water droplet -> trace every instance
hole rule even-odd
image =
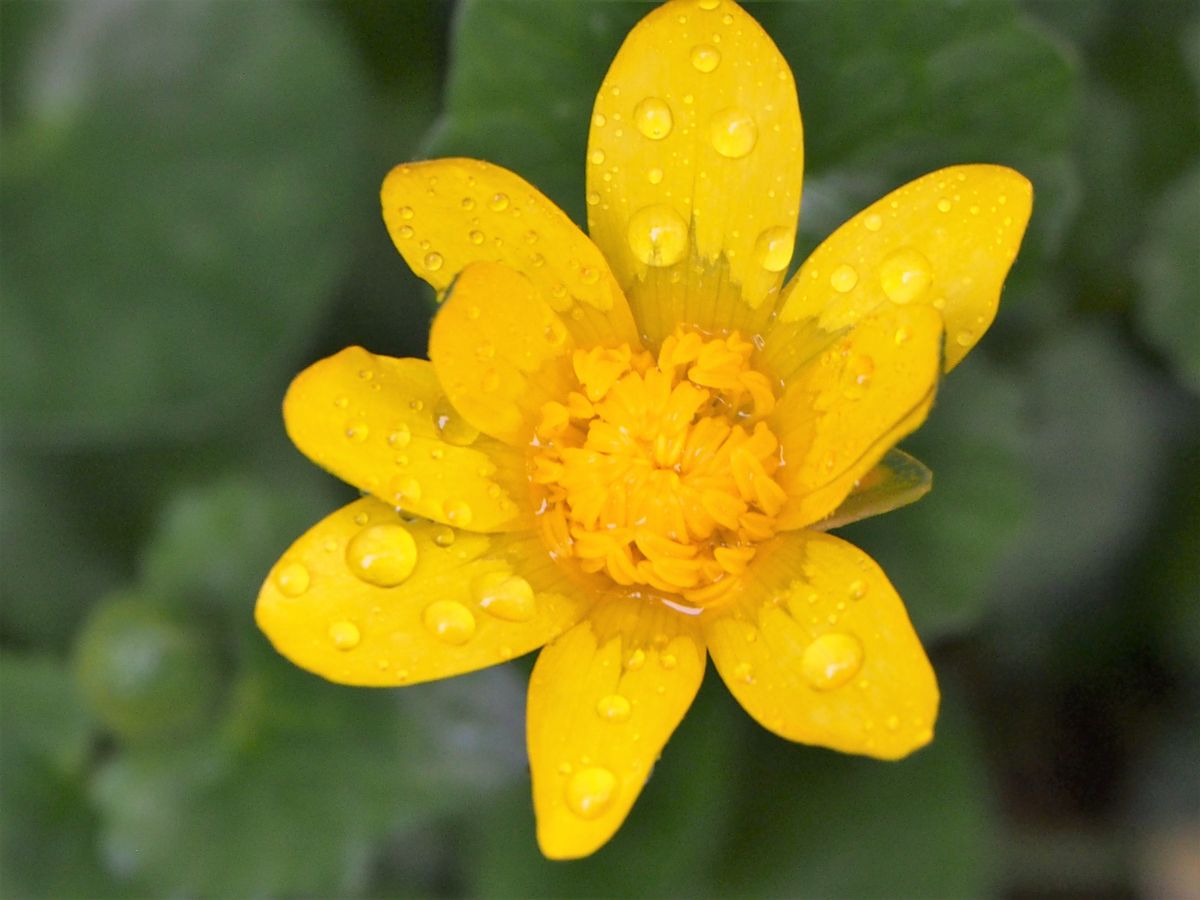
[[[591,285],[595,284],[599,281],[600,275],[599,270],[594,267],[589,266],[585,266],[580,269],[580,281],[586,285]]]
[[[568,807],[578,816],[585,819],[595,819],[604,813],[611,804],[616,794],[617,780],[610,770],[599,767],[588,767],[578,771],[570,777],[566,787],[566,799]]]
[[[629,655],[625,661],[625,668],[630,671],[635,671],[641,668],[645,664],[646,654],[642,649],[638,648]]]
[[[427,269],[431,271],[436,271],[441,268],[444,262],[442,255],[436,252],[429,252],[424,258],[424,264]]]
[[[592,191],[587,193],[586,199],[588,204],[594,206],[599,204],[601,199],[599,192]]]
[[[813,688],[823,691],[835,689],[847,683],[858,673],[863,661],[863,649],[857,638],[850,634],[831,632],[818,637],[805,649],[802,661],[802,667],[805,677]]]
[[[407,220],[411,220],[414,215],[414,211],[409,206],[405,206],[399,208],[399,213],[402,219]]]
[[[672,129],[673,121],[671,110],[667,103],[657,97],[647,97],[637,104],[634,111],[634,120],[639,132],[649,139],[654,140],[660,140],[666,137]]]
[[[596,149],[590,153],[590,161],[597,166],[603,164],[606,158],[606,155],[604,151],[600,149]]]
[[[345,396],[338,396],[334,401],[335,406],[340,409],[344,409],[348,407],[349,403],[349,398]]]
[[[865,582],[861,580],[854,580],[849,586],[849,594],[852,600],[860,600],[867,594],[867,586]]]
[[[876,213],[872,213],[865,216],[863,222],[866,229],[872,232],[878,232],[881,228],[883,223],[880,215]]]
[[[354,423],[346,428],[346,435],[352,442],[361,443],[365,441],[369,435],[369,428],[363,423]]]
[[[437,402],[434,412],[434,420],[439,430],[442,439],[447,443],[457,446],[467,446],[474,442],[480,434],[479,430],[465,420],[444,395]]]
[[[766,270],[772,272],[779,272],[786,269],[792,258],[794,247],[794,236],[791,230],[783,226],[779,226],[765,229],[759,236],[755,245],[755,252],[758,263]]]
[[[459,500],[448,500],[443,505],[444,515],[450,522],[459,527],[466,527],[471,523],[473,516],[471,508],[465,501]]]
[[[399,228],[398,232],[400,237],[406,239],[412,238],[415,232],[412,226],[404,225]]]
[[[854,288],[858,281],[858,274],[856,269],[852,266],[848,264],[841,264],[834,269],[830,276],[830,283],[833,288],[840,293],[844,293],[848,292]]]
[[[703,10],[715,10],[719,5],[721,0],[698,0],[697,6]]]
[[[905,343],[910,339],[911,335],[908,329],[902,326],[896,330],[894,337],[894,341],[897,346],[903,345]]]
[[[663,668],[669,671],[674,669],[677,667],[678,661],[674,654],[663,654],[660,658],[660,662]]]
[[[355,624],[347,620],[340,620],[332,623],[329,627],[328,634],[335,647],[339,650],[346,651],[354,649],[359,643],[361,638],[359,629]]]
[[[405,448],[411,441],[411,430],[407,424],[401,423],[388,435],[387,439],[388,445],[397,448]]]
[[[309,570],[302,563],[294,562],[281,566],[278,570],[275,577],[276,583],[281,592],[290,597],[296,597],[305,593],[309,588],[311,581]]]
[[[716,69],[720,63],[721,59],[720,51],[714,46],[707,44],[700,44],[693,48],[690,55],[691,64],[697,70],[703,73],[709,73]]]
[[[716,113],[710,121],[710,139],[717,152],[728,158],[741,158],[750,153],[757,141],[757,126],[753,118],[746,112],[736,107],[731,107]]]
[[[390,523],[371,526],[360,531],[348,542],[346,550],[346,562],[352,573],[362,581],[381,587],[393,587],[405,581],[412,573],[416,565],[418,557],[415,541],[409,531],[399,524]]]
[[[932,266],[923,254],[913,248],[904,248],[893,253],[884,260],[880,267],[879,274],[880,282],[884,292],[892,302],[900,304],[907,303],[918,298],[926,292],[933,278]]]
[[[412,503],[419,501],[422,495],[422,490],[420,484],[415,478],[409,477],[398,479],[394,486],[394,499],[397,504]]]
[[[436,545],[444,548],[452,546],[456,538],[456,532],[451,528],[447,526],[441,526],[435,529],[433,539]]]
[[[946,213],[950,211],[952,207],[952,202],[947,198],[942,198],[937,201],[936,207],[941,213]]]
[[[627,698],[619,694],[609,694],[604,696],[597,702],[596,711],[600,718],[610,722],[619,723],[628,720],[631,713],[631,704]]]
[[[593,117],[593,125],[598,128],[604,127],[607,123],[607,119],[602,113],[596,113]]]
[[[489,614],[502,620],[514,622],[524,622],[530,620],[536,612],[536,603],[532,587],[525,579],[507,572],[499,571],[478,576],[472,583],[473,596],[478,605]]]
[[[475,617],[466,606],[456,601],[439,600],[426,607],[422,615],[423,625],[435,636],[448,644],[459,645],[466,643],[474,634],[476,625]]]
[[[741,662],[734,668],[733,677],[738,681],[748,685],[754,684],[755,680],[752,670],[751,664],[747,662]]]
[[[488,201],[488,208],[495,212],[502,212],[508,208],[510,203],[509,198],[504,192],[496,192]]]
[[[961,347],[966,347],[970,345],[974,337],[973,333],[969,330],[964,329],[957,334],[954,341]]]
[[[664,175],[663,169],[655,167],[647,171],[647,178],[650,183],[656,185],[662,182]]]
[[[482,245],[485,240],[485,236],[480,230],[471,230],[468,236],[472,244],[477,245]]]
[[[688,229],[684,219],[672,208],[664,204],[646,206],[631,217],[628,229],[628,238],[632,252],[643,263],[657,267],[670,266],[682,259],[687,249]]]

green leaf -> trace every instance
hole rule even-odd
[[[13,897],[115,896],[114,888],[95,855],[96,821],[85,794],[86,760],[93,726],[71,676],[59,662],[47,657],[6,654],[0,660],[0,782],[4,800],[0,805],[0,896]]]
[[[930,466],[934,486],[928,497],[902,510],[850,526],[841,535],[873,555],[899,590],[920,633],[927,638],[973,625],[985,612],[992,584],[1029,511],[1032,474],[1028,458],[1029,432],[1023,418],[1021,383],[977,352],[946,378],[928,422],[904,444]]]
[[[1151,213],[1148,231],[1135,263],[1140,290],[1138,310],[1140,323],[1145,334],[1167,357],[1182,381],[1200,393],[1200,302],[1196,299],[1200,282],[1200,241],[1197,237],[1197,224],[1200,220],[1200,163],[1176,182],[1169,186]]]
[[[5,327],[0,332],[0,379],[7,386],[0,401],[9,440],[36,444],[201,435],[223,416],[260,403],[288,370],[349,262],[361,196],[372,195],[362,179],[363,85],[337,31],[302,4],[64,4],[39,32],[34,50],[17,58],[23,69],[4,73],[21,84],[18,119],[6,122],[0,171],[0,216],[22,227],[5,231],[3,291]]]
[[[725,811],[733,839],[721,849],[707,893],[713,896],[880,898],[972,897],[989,895],[994,866],[995,830],[990,814],[986,773],[970,719],[955,690],[944,695],[934,743],[896,764],[788,744],[760,730],[742,742],[742,756],[733,771],[754,788],[743,793],[739,807]]]

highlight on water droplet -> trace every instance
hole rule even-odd
[[[469,525],[473,518],[473,513],[470,507],[465,501],[459,500],[447,500],[443,505],[444,514],[449,522],[459,527],[465,527]]]
[[[297,597],[305,593],[309,588],[311,581],[309,570],[302,563],[292,562],[280,566],[275,575],[276,584],[281,592],[290,597]]]
[[[569,778],[566,788],[566,802],[571,811],[583,819],[594,819],[603,814],[611,804],[616,794],[617,782],[615,775],[606,768],[590,766],[579,770]]]
[[[764,230],[759,236],[755,245],[755,253],[757,261],[765,270],[772,272],[779,272],[785,270],[790,262],[794,251],[794,236],[792,230],[784,226],[775,226]]]
[[[442,395],[435,406],[433,416],[441,437],[445,442],[457,446],[467,446],[474,442],[479,436],[480,432],[472,425],[457,411],[446,397]]]
[[[609,694],[600,698],[596,706],[596,712],[599,717],[609,722],[618,723],[628,720],[631,713],[631,702],[621,694]]]
[[[854,288],[858,281],[858,272],[853,266],[843,263],[835,268],[830,275],[830,283],[834,290],[840,293],[844,293],[848,292]]]
[[[952,207],[952,202],[947,198],[943,197],[938,200],[936,206],[939,211],[945,213],[949,212]]]
[[[634,111],[634,120],[639,132],[648,139],[655,140],[660,140],[664,138],[670,133],[673,123],[672,111],[666,102],[656,97],[647,97],[637,104]]]
[[[926,292],[932,282],[933,276],[932,266],[925,256],[913,248],[903,248],[886,257],[879,269],[879,276],[881,287],[889,299],[898,304],[908,303],[918,298]]]
[[[710,44],[701,44],[696,46],[691,50],[690,59],[692,65],[698,72],[709,73],[715,70],[721,62],[720,50]]]
[[[688,240],[688,230],[686,222],[673,208],[665,204],[655,204],[641,209],[631,217],[627,235],[631,250],[636,258],[648,265],[658,267],[670,266],[682,259],[686,252]]]
[[[757,141],[758,129],[754,119],[744,110],[734,107],[730,107],[715,113],[710,122],[710,139],[715,150],[723,156],[734,159],[744,157],[752,151]]]
[[[860,600],[867,594],[867,585],[862,579],[855,579],[849,586],[848,591],[852,600]]]
[[[878,213],[870,213],[864,217],[863,222],[864,226],[868,231],[877,232],[881,229],[883,223],[882,218]]]
[[[802,660],[802,669],[806,679],[814,689],[822,691],[833,690],[849,682],[859,671],[863,662],[863,647],[855,636],[839,632],[832,632],[819,636],[805,649]]]
[[[472,594],[477,604],[488,614],[505,621],[522,622],[530,620],[536,612],[536,603],[532,586],[525,579],[504,571],[496,571],[477,576],[472,583]]]
[[[441,254],[435,251],[427,254],[424,258],[424,266],[431,271],[437,271],[443,266],[444,260]]]
[[[387,441],[390,446],[397,449],[401,449],[407,446],[411,441],[411,429],[406,423],[400,423],[388,434]]]
[[[359,531],[347,544],[345,557],[347,565],[355,576],[365,582],[380,587],[393,587],[403,582],[412,574],[418,559],[416,544],[410,532],[400,524],[389,523],[370,526]]]
[[[501,212],[507,209],[510,203],[509,198],[504,192],[496,192],[488,201],[488,205],[489,209],[495,212]]]
[[[456,531],[448,526],[440,526],[435,529],[433,536],[433,540],[436,545],[443,548],[449,547],[453,545],[456,539]]]
[[[431,634],[448,644],[459,645],[466,643],[474,634],[476,626],[475,617],[467,607],[457,601],[439,600],[426,607],[422,615],[423,624]]]
[[[355,443],[361,443],[365,441],[369,435],[369,428],[363,423],[353,423],[346,427],[346,437]]]
[[[482,231],[476,230],[470,230],[468,237],[472,244],[477,245],[482,245],[485,240],[485,236]]]
[[[356,648],[360,642],[360,631],[354,623],[347,620],[341,620],[331,623],[328,630],[329,638],[338,650],[346,651]]]

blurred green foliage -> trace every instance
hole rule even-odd
[[[252,625],[256,587],[283,547],[351,493],[303,461],[283,439],[278,406],[292,373],[351,342],[394,355],[422,355],[433,300],[394,252],[379,219],[375,189],[391,164],[423,156],[465,153],[521,172],[581,221],[585,143],[592,97],[617,46],[646,6],[629,2],[86,3],[7,0],[0,7],[0,374],[0,897],[387,895],[586,896],[1124,896],[1163,893],[1196,857],[1200,786],[1193,763],[1200,701],[1200,5],[1194,0],[896,0],[751,5],[793,67],[805,120],[807,171],[800,241],[806,251],[863,205],[908,179],[943,165],[984,160],[1019,167],[1036,183],[1035,216],[991,335],[946,384],[930,423],[905,446],[934,470],[935,490],[918,504],[844,531],[879,559],[904,595],[948,694],[936,742],[903,764],[887,765],[785,744],[753,725],[711,675],[622,832],[592,860],[552,865],[537,855],[522,738],[524,661],[436,685],[368,692],[326,684],[279,659]]]

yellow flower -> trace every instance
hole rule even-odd
[[[256,621],[282,654],[331,681],[397,687],[475,670],[542,648],[528,689],[527,740],[541,849],[556,859],[590,854],[615,833],[701,683],[707,655],[749,715],[783,738],[886,759],[900,758],[931,739],[939,699],[933,672],[894,588],[871,558],[824,529],[913,500],[928,487],[927,470],[892,446],[926,418],[941,372],[953,368],[989,327],[1032,207],[1030,183],[1011,169],[981,164],[942,169],[896,190],[842,225],[784,285],[793,247],[802,173],[801,125],[792,74],[767,34],[732,0],[676,0],[650,13],[628,36],[596,97],[586,165],[590,239],[537,190],[513,173],[481,161],[448,159],[400,165],[382,188],[383,217],[401,254],[445,298],[432,325],[428,360],[384,358],[354,347],[314,364],[294,381],[283,405],[289,434],[304,454],[367,494],[316,525],[284,554],[259,594]]]

